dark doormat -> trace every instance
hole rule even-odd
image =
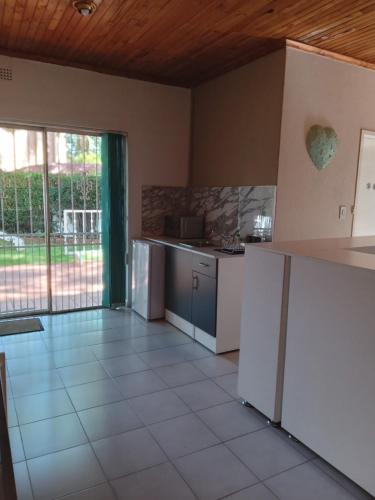
[[[23,319],[6,320],[0,321],[0,336],[13,335],[11,334],[29,333],[39,331],[43,331],[44,328],[39,318],[27,318]]]

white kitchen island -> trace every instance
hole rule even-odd
[[[375,493],[375,237],[350,238],[276,243],[247,246],[245,257],[245,286],[241,331],[239,378],[239,394],[275,422],[281,421],[282,427],[374,496]]]

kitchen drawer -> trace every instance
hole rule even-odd
[[[217,274],[217,259],[209,257],[203,255],[195,254],[193,256],[193,270],[210,277],[216,278]]]

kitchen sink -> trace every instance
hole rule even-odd
[[[198,241],[180,242],[178,244],[179,246],[187,248],[201,248],[210,247],[214,246],[207,240],[196,240]]]
[[[241,255],[245,253],[245,249],[243,248],[229,249],[231,248],[215,248],[214,250],[219,252],[231,255]]]

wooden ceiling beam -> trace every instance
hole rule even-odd
[[[371,63],[355,58],[334,52],[329,50],[323,49],[293,40],[287,39],[286,42],[286,47],[300,50],[306,52],[326,57],[338,61],[343,62],[368,69],[375,70],[375,63]]]

